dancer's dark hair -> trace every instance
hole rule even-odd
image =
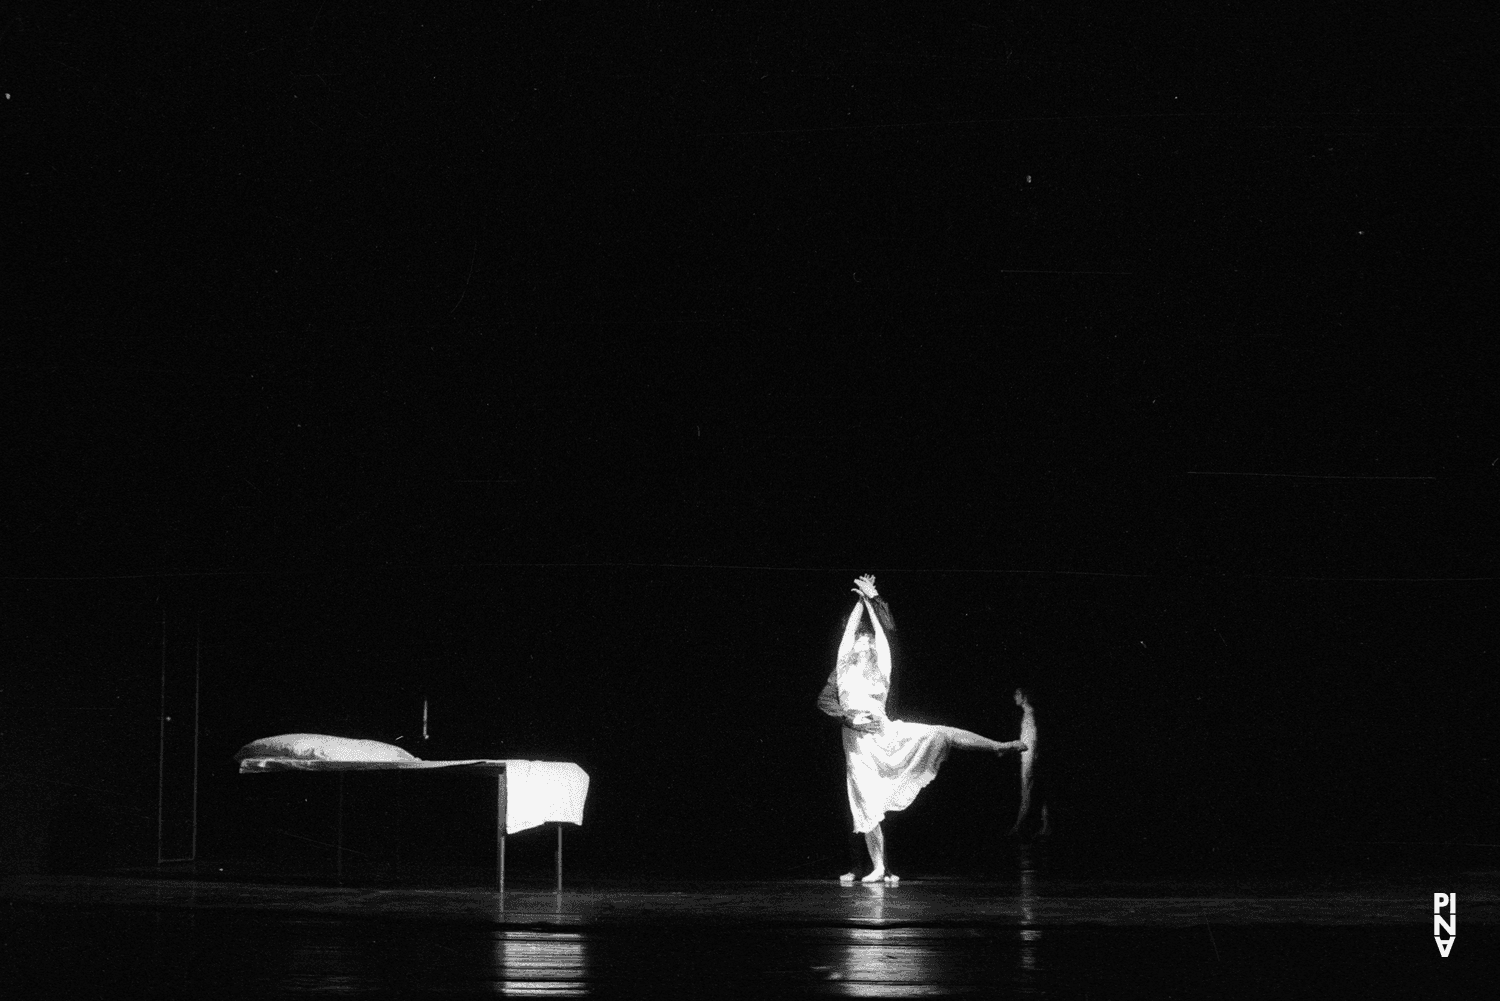
[[[877,615],[884,630],[891,633],[897,632],[897,627],[889,607],[883,598],[877,596],[869,601]]]

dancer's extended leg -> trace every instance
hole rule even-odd
[[[936,726],[955,747],[968,750],[985,751],[1000,754],[1026,750],[1026,745],[1019,741],[1004,742],[996,741],[973,732],[950,726]]]

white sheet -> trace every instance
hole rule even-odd
[[[474,759],[435,761],[350,762],[285,758],[248,758],[240,762],[240,774],[286,771],[319,772],[339,771],[418,770],[458,767],[475,767],[497,773],[503,768],[507,775],[507,833],[515,833],[550,822],[572,823],[581,826],[590,777],[575,763],[534,761],[515,759]]]

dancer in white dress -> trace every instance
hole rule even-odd
[[[891,681],[892,659],[886,632],[890,615],[876,592],[873,575],[859,578],[853,590],[859,597],[848,619],[836,663],[817,701],[821,712],[842,719],[848,795],[855,833],[863,834],[873,867],[862,882],[896,881],[896,877],[886,871],[884,838],[881,823],[886,813],[904,810],[935,776],[952,747],[1001,754],[1026,750],[1022,741],[1000,742],[960,728],[887,719],[884,708]],[[840,877],[845,883],[855,880],[852,871]]]

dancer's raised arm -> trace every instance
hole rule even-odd
[[[866,602],[862,597],[855,605],[850,614],[841,642],[835,664],[842,663],[851,653],[858,626],[865,611]]]
[[[882,674],[889,682],[891,676],[892,664],[891,650],[887,636],[879,616],[869,598],[861,596],[861,601],[867,607],[874,631],[877,663]]]
[[[863,597],[856,603],[850,614],[835,663],[817,700],[818,709],[827,715],[842,719],[847,726],[862,732],[878,732],[883,724],[881,719],[872,718],[872,714],[866,709],[852,708],[844,704],[839,687],[839,667],[851,656],[860,621],[865,611]]]

